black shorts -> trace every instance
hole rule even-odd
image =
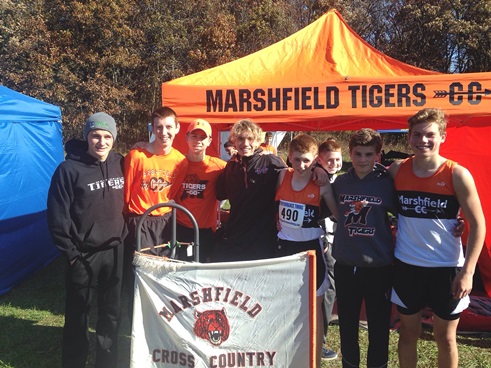
[[[469,296],[462,299],[454,299],[451,290],[453,281],[460,268],[456,267],[423,267],[410,265],[396,259],[394,269],[393,291],[391,301],[397,305],[398,310],[401,314],[410,315],[417,313],[427,306],[431,308],[434,314],[444,320],[454,320],[460,318],[460,312],[468,306],[469,302]]]
[[[316,269],[317,273],[316,284],[317,296],[322,296],[329,289],[329,281],[327,277],[327,268],[322,246],[319,239],[315,239],[310,241],[299,242],[284,240],[278,238],[275,256],[279,257],[292,255],[301,252],[312,250],[316,250]]]
[[[172,233],[170,220],[171,216],[171,212],[161,216],[148,216],[143,220],[140,237],[141,241],[141,248],[153,248],[156,246],[164,244],[170,241]],[[140,215],[127,215],[126,218],[129,234],[127,238],[127,243],[129,248],[136,249],[136,229],[138,222],[141,217]]]

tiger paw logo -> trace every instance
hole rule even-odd
[[[196,321],[194,327],[194,332],[197,337],[207,340],[214,346],[219,346],[228,339],[230,331],[229,322],[225,312],[225,307],[220,310],[209,310],[201,312],[195,311]]]
[[[362,201],[356,201],[349,204],[349,211],[346,211],[345,216],[349,216],[347,215],[352,214],[358,215],[363,209],[363,208],[367,206],[368,202],[369,201],[364,200]]]

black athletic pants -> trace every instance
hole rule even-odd
[[[62,368],[85,368],[89,347],[89,337],[88,326],[90,309],[93,296],[97,294],[96,351],[96,368],[117,368],[117,345],[120,309],[123,251],[123,243],[119,246],[92,253],[82,253],[81,257],[72,265],[67,265],[65,277],[66,287],[65,322],[63,332],[62,355]]]
[[[360,367],[360,352],[358,338],[359,318],[362,301],[365,300],[369,338],[367,361],[367,367],[386,367],[388,360],[389,330],[390,326],[391,310],[390,294],[392,285],[392,266],[368,268],[360,268],[342,265],[336,262],[334,268],[334,274],[336,282],[336,292],[340,331],[342,359],[343,367]]]
[[[210,228],[199,228],[199,262],[202,263],[208,262],[213,250],[215,239],[214,231]],[[178,242],[184,242],[189,243],[194,242],[194,228],[189,228],[179,224],[177,224],[176,232],[177,232],[176,238]],[[179,260],[183,260],[191,262],[194,261],[194,254],[188,258],[187,253],[187,246],[179,247],[177,254]]]
[[[328,277],[330,284],[329,289],[325,292],[324,297],[323,304],[324,328],[324,344],[327,341],[328,327],[330,321],[333,308],[336,298],[336,289],[334,275],[334,270],[335,260],[332,256],[332,244],[326,245],[329,247],[324,254],[326,261]]]

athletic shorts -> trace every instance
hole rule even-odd
[[[327,267],[323,252],[323,247],[320,240],[316,239],[309,241],[299,242],[284,240],[278,238],[275,256],[278,257],[287,256],[310,250],[316,250],[316,269],[317,273],[316,284],[316,296],[323,296],[325,292],[329,289],[330,284],[327,275]]]
[[[406,315],[411,315],[417,313],[427,306],[431,308],[434,314],[444,320],[454,320],[459,318],[462,311],[468,307],[469,303],[469,297],[467,296],[462,299],[453,299],[451,290],[453,281],[460,268],[456,267],[423,267],[410,265],[396,259],[394,269],[394,273],[393,288],[391,300],[396,305],[400,313]]]
[[[164,244],[170,241],[172,233],[171,225],[170,221],[171,213],[168,213],[161,216],[147,216],[143,221],[141,228],[140,240],[142,249],[151,248],[151,252],[160,255],[165,255],[158,251],[154,250],[154,247],[160,245]],[[126,220],[129,233],[128,238],[130,245],[133,249],[136,249],[136,230],[138,222],[141,217],[140,215],[127,215]]]

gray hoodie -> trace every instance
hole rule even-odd
[[[379,267],[388,265],[392,263],[394,246],[391,228],[388,213],[396,214],[396,199],[393,181],[384,166],[376,164],[373,171],[362,179],[357,176],[352,167],[346,173],[337,177],[333,184],[334,192],[339,212],[339,219],[335,234],[332,254],[336,261],[343,265],[361,267]]]

